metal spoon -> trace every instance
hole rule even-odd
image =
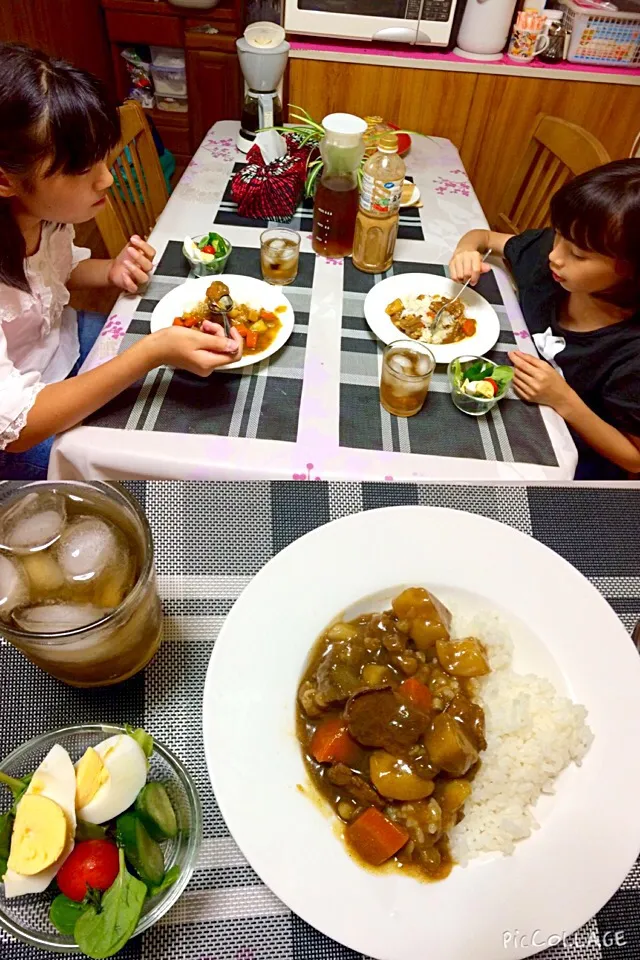
[[[233,307],[233,301],[231,297],[227,295],[223,295],[218,301],[209,300],[209,305],[212,312],[222,316],[225,335],[228,339],[230,336],[230,326],[227,314]]]
[[[437,313],[432,323],[432,328],[435,329],[437,323],[442,313],[448,311],[449,307],[458,300],[466,288],[469,286],[471,278],[469,278],[460,290],[456,297],[444,304]],[[481,262],[485,262],[492,252],[490,247],[483,256]]]

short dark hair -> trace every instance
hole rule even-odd
[[[0,170],[28,180],[37,164],[46,163],[45,176],[60,172],[73,175],[81,173],[105,158],[120,138],[120,126],[117,108],[109,100],[101,82],[93,76],[66,63],[20,45],[0,44]],[[24,268],[25,245],[7,201],[0,201],[0,282],[27,291],[29,287]]]
[[[613,161],[583,173],[567,183],[552,197],[550,208],[552,225],[557,232],[581,249],[591,251],[612,258],[620,263],[626,275],[616,287],[602,293],[602,298],[623,306],[632,307],[640,305],[640,158]]]

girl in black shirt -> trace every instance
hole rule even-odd
[[[640,473],[640,158],[612,162],[581,175],[562,187],[551,200],[552,229],[530,230],[518,236],[474,229],[461,238],[449,265],[452,279],[476,283],[481,273],[491,268],[481,262],[481,254],[490,248],[507,259],[517,284],[523,314],[542,359],[514,350],[509,356],[515,368],[514,387],[521,399],[551,406],[566,421],[576,441],[580,457],[575,479],[622,479],[629,474]]]

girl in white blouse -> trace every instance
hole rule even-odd
[[[148,279],[155,250],[135,235],[115,260],[90,260],[90,251],[75,246],[73,224],[93,219],[113,181],[104,159],[120,137],[118,116],[95,78],[64,63],[19,46],[0,44],[0,478],[44,479],[54,434],[73,426],[160,364],[169,364],[206,377],[217,367],[239,358],[243,343],[235,330],[228,340],[218,324],[206,324],[206,332],[174,327],[152,334],[111,360],[86,373],[76,375],[105,320],[94,315],[78,315],[69,307],[70,289],[112,286],[133,294]]]

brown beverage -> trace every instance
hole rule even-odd
[[[395,416],[408,417],[417,414],[424,404],[429,388],[431,376],[435,367],[435,360],[432,353],[423,343],[400,340],[389,344],[384,351],[380,387],[380,402],[387,411]]]
[[[323,178],[317,187],[314,204],[313,248],[316,253],[326,257],[341,258],[352,254],[356,218],[359,206],[359,191],[351,176],[334,175]]]
[[[288,285],[294,281],[298,272],[300,236],[293,230],[274,228],[264,231],[261,235],[261,267],[264,280],[270,284],[279,285]]]
[[[153,566],[153,547],[147,521],[138,505],[117,485],[106,484],[44,483],[24,485],[16,495],[0,504],[0,633],[38,666],[55,677],[75,686],[96,686],[118,683],[141,670],[156,652],[161,639],[161,613]]]

